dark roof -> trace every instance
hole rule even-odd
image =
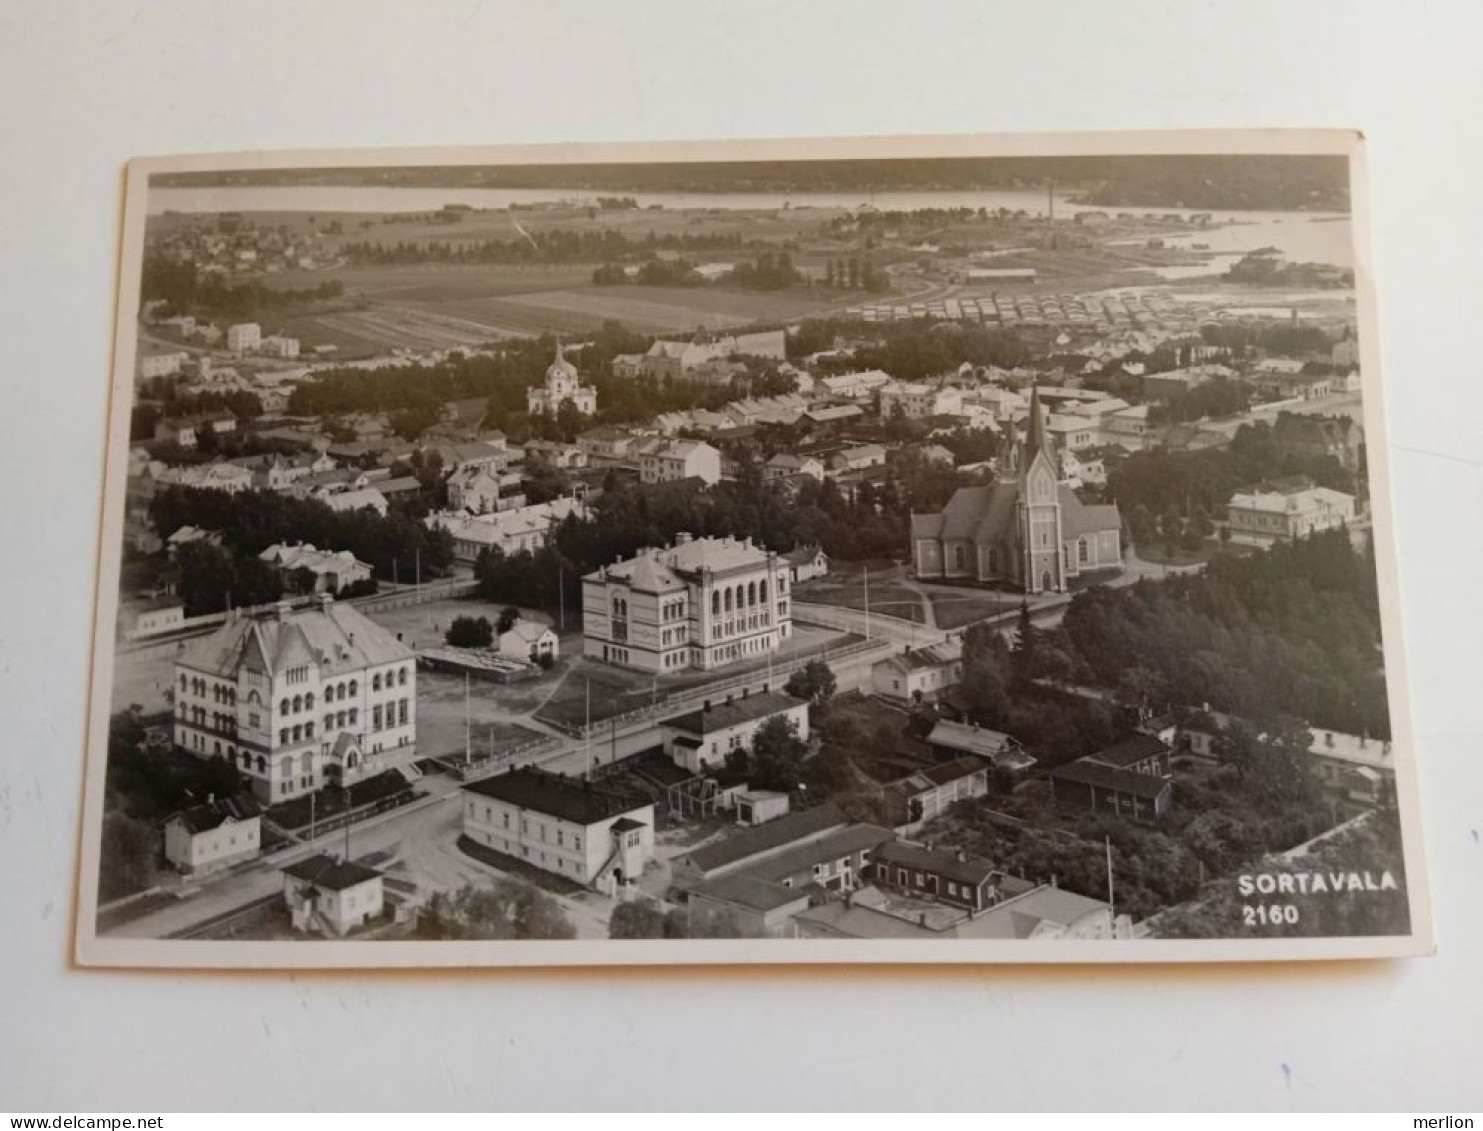
[[[621,817],[610,826],[613,832],[624,832],[639,829],[646,827],[643,823],[627,817]]]
[[[798,811],[757,826],[745,829],[727,836],[716,843],[692,850],[686,855],[693,866],[703,872],[708,872],[796,842],[843,824],[843,819],[833,803],[814,808]]]
[[[166,823],[180,820],[193,835],[215,829],[230,819],[238,821],[248,820],[259,815],[259,807],[250,794],[242,797],[204,803],[180,811],[172,815]]]
[[[596,787],[589,783],[533,767],[525,767],[479,780],[463,787],[466,791],[505,802],[566,821],[586,826],[646,807],[650,802]]]
[[[1113,790],[1122,793],[1150,799],[1155,799],[1171,786],[1167,779],[1137,772],[1119,769],[1087,759],[1082,759],[1057,768],[1051,771],[1051,776],[1055,779]]]
[[[969,854],[939,850],[899,842],[883,843],[875,851],[871,860],[878,864],[895,864],[977,886],[988,880],[996,871],[994,865],[987,859]]]
[[[312,884],[317,887],[335,891],[342,891],[379,877],[380,871],[349,861],[342,861],[325,854],[318,854],[283,869],[286,874]]]
[[[992,763],[990,759],[974,754],[966,754],[947,761],[926,767],[917,772],[934,784],[940,786],[987,770]]]
[[[1087,759],[1121,769],[1170,751],[1170,747],[1156,735],[1138,734],[1087,756]]]
[[[811,869],[814,865],[843,859],[865,850],[872,850],[894,839],[895,834],[890,829],[870,824],[853,824],[844,827],[827,831],[746,867],[745,874],[780,882],[789,877]]]
[[[691,890],[691,895],[731,904],[750,910],[765,913],[798,901],[807,902],[816,888],[812,884],[794,888],[787,887],[780,883],[744,873],[722,875],[708,880]]]
[[[816,544],[797,546],[781,556],[791,564],[798,565],[812,562],[822,554],[821,547]]]
[[[779,692],[766,692],[714,705],[708,709],[702,709],[664,720],[664,725],[694,735],[702,736],[776,714],[803,704],[804,700]]]

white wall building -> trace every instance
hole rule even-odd
[[[1355,498],[1336,490],[1308,485],[1258,487],[1233,494],[1227,509],[1227,519],[1233,539],[1259,542],[1302,538],[1317,532],[1334,529],[1351,524],[1355,517]]]
[[[284,869],[284,895],[294,927],[297,931],[342,937],[382,915],[385,899],[382,873],[357,863],[319,854]]]
[[[472,841],[611,895],[619,894],[641,875],[654,854],[654,804],[604,789],[600,784],[573,779],[533,767],[522,767],[464,786],[463,833]]]
[[[665,720],[662,725],[665,751],[678,765],[692,773],[698,774],[723,765],[728,755],[738,750],[750,748],[759,729],[772,718],[780,717],[789,721],[802,739],[807,740],[809,733],[808,702],[780,692],[767,692],[712,705]]]
[[[719,451],[704,441],[677,439],[643,455],[640,462],[641,478],[644,483],[670,482],[693,477],[700,479],[708,485],[715,485],[721,479],[721,456]]]
[[[227,347],[232,353],[240,354],[259,350],[262,344],[262,337],[260,325],[256,323],[242,323],[229,326],[227,332]]]
[[[543,657],[549,656],[552,662],[559,658],[559,638],[549,626],[531,621],[519,620],[507,631],[499,636],[496,647],[499,653],[507,658],[530,663],[540,663]]]
[[[347,586],[369,579],[372,575],[372,566],[360,561],[349,551],[334,552],[317,549],[312,543],[278,543],[267,548],[259,555],[260,559],[276,569],[286,582],[297,570],[307,570],[315,576],[314,592],[335,594]]]
[[[165,855],[170,864],[183,873],[200,874],[218,870],[258,856],[261,845],[260,817],[255,813],[248,815],[240,811],[240,807],[230,802],[216,802],[213,797],[207,803],[192,807],[175,814],[167,820],[164,829]]]
[[[584,656],[657,673],[693,668],[709,669],[776,650],[791,634],[791,607],[787,564],[778,554],[732,538],[693,539],[683,534],[672,548],[644,551],[587,575],[583,580]]]
[[[140,357],[140,373],[143,378],[157,378],[172,375],[180,372],[188,356],[183,350],[157,353],[146,353]]]
[[[881,419],[889,419],[896,415],[898,409],[908,419],[921,419],[941,415],[954,415],[960,413],[963,407],[963,395],[960,389],[949,387],[940,387],[925,383],[914,383],[893,381],[879,388]]]

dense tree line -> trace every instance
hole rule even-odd
[[[419,570],[423,579],[445,576],[452,565],[453,543],[446,531],[431,529],[395,507],[384,518],[369,509],[339,513],[319,500],[300,500],[264,490],[230,493],[217,490],[169,486],[158,491],[150,506],[150,519],[156,531],[165,538],[183,525],[193,525],[220,534],[233,577],[252,576],[254,568],[246,563],[274,543],[306,541],[326,550],[348,551],[371,566],[381,580],[411,581]]]
[[[1394,889],[1339,893],[1300,901],[1298,921],[1260,924],[1258,933],[1271,937],[1347,937],[1404,934],[1409,931],[1409,909],[1406,896],[1404,858],[1398,824],[1387,814],[1375,813],[1322,841],[1297,858],[1264,860],[1261,871],[1277,874],[1302,872],[1348,874],[1359,861],[1378,883],[1387,871],[1395,882]],[[1152,924],[1156,938],[1232,938],[1251,935],[1253,928],[1245,916],[1252,897],[1241,894],[1235,877],[1228,876],[1209,884],[1197,900],[1171,909]],[[1282,896],[1272,902],[1288,902]]]
[[[854,500],[848,500],[832,481],[803,480],[794,495],[762,482],[756,463],[744,464],[738,477],[708,488],[693,482],[652,484],[612,481],[589,508],[587,517],[569,516],[556,529],[552,542],[545,548],[506,555],[496,549],[482,554],[476,568],[484,598],[554,611],[563,595],[558,586],[564,581],[566,608],[573,613],[580,608],[580,577],[643,549],[670,545],[681,530],[697,536],[749,538],[759,545],[782,553],[801,545],[819,545],[832,557],[848,560],[903,557],[907,553],[906,530],[908,512],[941,505],[958,481],[950,469],[909,461],[877,488],[861,488]]]
[[[232,171],[233,184],[312,184],[337,183],[444,187],[547,188],[555,185],[597,193],[674,192],[859,192],[862,206],[876,190],[927,189],[1041,188],[1046,184],[1100,186],[1099,203],[1131,202],[1131,206],[1171,206],[1266,209],[1319,207],[1343,210],[1348,208],[1348,171],[1344,157],[1297,155],[1180,155],[1156,156],[1000,157],[690,162],[386,168],[328,171],[323,169]],[[218,173],[163,173],[161,184],[207,186],[222,183]]]
[[[236,767],[228,759],[203,759],[177,751],[147,753],[143,747],[148,721],[136,704],[112,716],[110,720],[98,897],[103,903],[145,890],[155,883],[163,864],[160,822],[169,815],[214,796],[221,801],[237,795],[245,785]]]
[[[595,285],[622,285],[630,283],[648,286],[700,286],[706,282],[696,271],[693,263],[685,259],[672,260],[652,259],[644,262],[632,277],[621,263],[606,263],[594,270],[592,280]]]
[[[415,936],[420,939],[449,940],[572,939],[576,933],[560,903],[527,881],[511,878],[499,878],[486,887],[467,886],[455,892],[436,892],[419,911]]]
[[[657,250],[696,251],[733,250],[743,245],[741,234],[655,233],[636,239],[614,229],[539,229],[505,238],[462,241],[435,240],[386,243],[371,241],[347,242],[340,250],[351,262],[381,265],[406,265],[428,263],[479,264],[542,263],[608,263],[636,256],[652,257]]]
[[[235,284],[229,283],[216,274],[202,274],[194,264],[158,252],[145,255],[142,271],[141,302],[164,300],[170,310],[177,313],[199,313],[229,318],[254,316],[265,312],[280,311],[307,304],[338,299],[344,294],[343,283],[336,279],[310,288],[270,287],[256,280]]]
[[[738,263],[727,277],[728,282],[739,287],[756,290],[781,290],[802,283],[803,277],[795,267],[790,253],[785,250],[775,254],[770,251],[761,253],[755,261]]]
[[[1275,254],[1263,254],[1259,252],[1246,255],[1229,267],[1225,276],[1228,281],[1244,285],[1263,286],[1353,288],[1354,276],[1352,270],[1344,270],[1336,273],[1329,267],[1319,264],[1290,262]]]
[[[836,336],[868,335],[870,340],[857,348],[852,357],[837,362],[841,369],[880,369],[901,380],[919,380],[955,369],[965,362],[975,366],[1010,368],[1030,362],[1033,352],[1012,332],[972,324],[930,323],[925,320],[881,324],[860,322],[854,319],[806,319],[788,335],[788,356],[796,358],[832,348]],[[822,360],[825,368],[832,366],[831,358]]]
[[[1355,551],[1345,531],[1332,531],[1244,557],[1218,557],[1202,573],[1115,589],[1100,587],[1076,595],[1058,633],[1076,677],[1127,693],[1141,682],[1141,696],[1154,704],[1203,705],[1275,727],[1285,717],[1297,717],[1313,725],[1382,739],[1390,736],[1390,725],[1382,663],[1377,582],[1373,554]]]
[[[617,354],[644,353],[653,339],[632,334],[610,320],[575,357],[584,381],[597,387],[598,414],[561,422],[550,418],[533,420],[526,415],[527,389],[541,382],[557,347],[552,337],[510,343],[496,353],[471,355],[456,353],[437,365],[410,364],[373,370],[327,370],[294,388],[288,410],[295,415],[334,416],[360,412],[398,413],[394,421],[410,431],[433,422],[442,403],[475,396],[488,399],[484,427],[500,429],[518,440],[533,435],[555,439],[586,425],[643,422],[660,413],[712,406],[728,399],[726,389],[715,389],[696,382],[611,377],[611,361]]]
[[[1119,504],[1135,543],[1146,543],[1158,536],[1160,517],[1171,511],[1182,519],[1191,519],[1199,508],[1209,515],[1223,515],[1232,494],[1239,488],[1286,476],[1306,476],[1321,486],[1353,494],[1360,488],[1355,477],[1332,455],[1317,456],[1285,449],[1272,425],[1264,422],[1240,426],[1229,446],[1185,452],[1156,449],[1132,453],[1108,469],[1108,495]]]

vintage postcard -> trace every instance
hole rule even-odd
[[[234,155],[137,160],[127,174],[81,849],[76,956],[85,965],[196,967],[425,966],[815,962],[1083,962],[1378,957],[1423,954],[1433,947],[1398,607],[1361,139],[1350,132],[1262,131],[826,140]]]

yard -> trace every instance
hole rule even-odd
[[[658,675],[583,659],[574,663],[567,676],[539,712],[541,718],[557,725],[580,725],[588,717],[588,695],[590,686],[590,719],[597,721],[649,704],[657,698],[726,678],[766,670],[770,662],[776,664],[798,655],[836,647],[859,638],[794,622],[792,635],[783,647],[769,657],[758,657],[709,671],[688,670],[676,675]]]
[[[965,590],[960,593],[952,593],[934,590],[929,594],[937,627],[948,630],[960,628],[972,623],[1014,612],[1019,608],[1022,596],[1006,591]]]
[[[861,610],[865,609],[867,595],[870,612],[926,624],[925,594],[907,581],[904,568],[890,561],[872,561],[863,563],[834,562],[827,576],[803,583],[794,589],[795,599],[803,602]],[[868,586],[865,579],[867,569],[869,574]]]

